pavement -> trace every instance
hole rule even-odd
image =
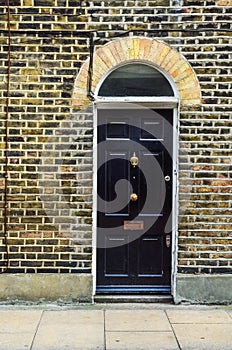
[[[46,305],[30,306],[20,305],[0,305],[0,350],[94,350],[175,350],[179,349],[188,350],[214,349],[227,350],[232,350],[232,306],[213,306],[150,304],[109,304],[77,305],[68,306]]]

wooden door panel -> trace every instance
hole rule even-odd
[[[128,237],[123,236],[118,234],[117,237],[111,236],[110,235],[105,237],[105,243],[106,243],[104,252],[105,254],[105,258],[104,273],[105,277],[129,277],[129,252]]]
[[[151,117],[153,118],[141,118],[140,138],[141,141],[146,140],[151,140],[155,141],[160,140],[160,141],[164,140],[164,119],[159,115],[155,115]]]
[[[139,173],[139,199],[145,197],[145,200],[139,201],[139,216],[162,216],[163,204],[163,200],[165,196],[165,188],[163,178],[164,156],[163,151],[158,151],[150,150],[148,151],[142,151],[139,153],[140,165],[141,170]]]
[[[125,181],[119,186],[116,185],[122,180],[128,180],[129,176],[129,172],[128,151],[120,150],[111,150],[105,152],[105,160],[104,167],[105,173],[103,178],[105,185],[105,191],[103,197],[105,201],[105,215],[112,216],[129,215],[129,204],[128,200],[129,196],[129,181]],[[112,206],[112,201],[115,201],[118,197],[118,205]],[[127,203],[127,205],[121,205],[121,203]],[[118,194],[116,191],[118,187]]]
[[[138,272],[137,272],[139,277],[162,277],[163,273],[163,236],[146,236],[141,238],[140,242],[138,245]]]
[[[114,121],[110,120],[107,120],[106,123],[106,139],[115,139],[113,138],[122,139],[128,139],[129,137],[129,120],[127,119],[123,119],[114,118]]]

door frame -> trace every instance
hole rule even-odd
[[[92,237],[93,246],[92,265],[93,287],[93,299],[96,294],[97,276],[97,166],[98,162],[97,155],[97,141],[98,109],[104,109],[113,108],[117,109],[124,108],[138,108],[135,103],[139,103],[145,107],[156,109],[156,108],[163,109],[173,109],[173,164],[172,203],[172,224],[173,230],[171,260],[171,294],[175,299],[176,293],[177,258],[178,250],[178,157],[179,141],[178,143],[179,135],[179,113],[180,105],[178,97],[108,97],[97,97],[93,104],[93,183],[93,205],[92,218],[93,222]]]

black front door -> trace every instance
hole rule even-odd
[[[171,240],[172,178],[173,110],[167,109],[123,108],[125,109],[98,109],[98,164],[97,183],[98,187],[97,214],[97,293],[127,293],[170,292],[171,278]]]

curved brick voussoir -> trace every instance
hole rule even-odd
[[[126,64],[128,62],[138,61],[146,63],[150,63],[166,72],[176,85],[177,89],[179,92],[180,101],[182,105],[197,105],[201,104],[201,93],[199,83],[195,73],[187,60],[174,49],[167,44],[159,40],[141,37],[128,37],[114,40],[98,49],[94,54],[93,60],[92,79],[92,92],[95,93],[96,88],[100,82],[106,77],[108,73],[122,64]],[[72,102],[73,106],[78,107],[81,109],[88,106],[89,102],[88,93],[88,76],[89,58],[83,65],[75,81]],[[78,99],[78,93],[82,94]],[[86,90],[84,94],[84,89]]]

